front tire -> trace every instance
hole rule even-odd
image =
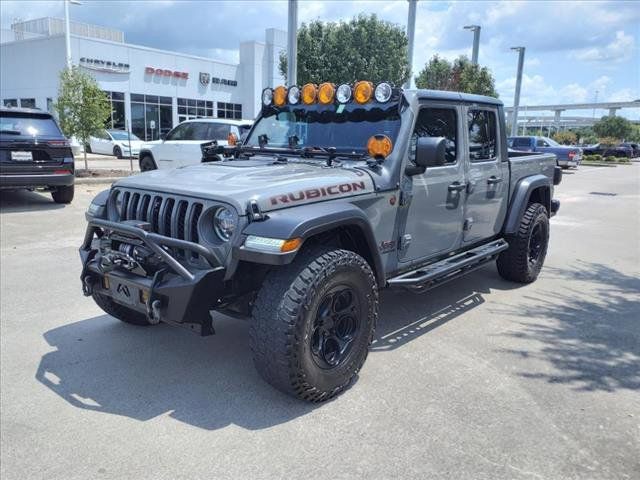
[[[120,147],[116,146],[115,146],[113,150],[113,155],[118,159],[122,159],[123,157]]]
[[[74,185],[69,185],[71,186],[66,186],[58,187],[53,191],[51,192],[52,198],[55,203],[63,204],[67,204],[71,203],[74,197],[74,189],[75,191]]]
[[[545,260],[549,241],[549,220],[548,213],[545,207],[538,203],[532,203],[527,208],[521,219],[519,227],[516,233],[505,238],[509,244],[509,248],[501,253],[496,261],[499,274],[504,278],[511,281],[522,283],[531,283],[537,279]]]
[[[148,326],[153,325],[144,314],[141,313],[119,304],[115,302],[108,296],[93,292],[92,297],[96,304],[106,313],[125,323],[141,326]]]
[[[378,316],[378,292],[375,276],[366,260],[354,252],[343,250],[317,249],[300,252],[292,264],[273,271],[267,276],[254,304],[250,332],[250,342],[255,367],[265,380],[280,391],[310,402],[326,401],[342,392],[353,381],[366,359]]]

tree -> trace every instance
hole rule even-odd
[[[400,86],[409,78],[408,49],[408,40],[402,27],[379,19],[373,14],[369,16],[361,14],[348,22],[329,22],[313,21],[307,25],[303,23],[297,34],[298,47],[297,68],[297,83],[301,85],[311,82],[318,83],[329,81],[336,84],[353,82],[359,80],[369,80],[373,82],[388,81]],[[286,78],[287,64],[286,52],[281,52],[279,66],[280,73]]]
[[[556,132],[552,138],[557,142],[564,145],[575,145],[577,141],[577,136],[574,132],[568,131],[561,132]]]
[[[438,90],[458,91],[468,93],[498,97],[495,87],[495,82],[492,73],[488,68],[472,64],[468,58],[463,55],[459,57],[452,63],[436,54],[428,62],[415,78],[416,87]]]
[[[616,116],[604,116],[599,121],[594,124],[593,129],[596,134],[600,137],[613,137],[619,140],[624,139],[632,134],[633,129],[632,124],[630,121],[622,117]]]
[[[63,70],[60,75],[60,85],[57,100],[54,105],[63,133],[68,137],[75,136],[82,145],[86,145],[91,137],[104,128],[105,122],[111,112],[110,102],[93,77],[74,66],[70,69]],[[86,150],[84,156],[85,169],[88,169]]]

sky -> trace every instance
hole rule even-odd
[[[473,33],[462,28],[466,25],[477,24],[482,26],[479,63],[492,69],[500,97],[507,106],[513,105],[517,59],[517,53],[509,49],[515,46],[526,46],[521,105],[586,102],[599,101],[623,101],[640,99],[640,2],[610,1],[565,2],[561,1],[508,1],[428,2],[418,1],[413,66],[415,73],[435,54],[451,59],[463,54],[471,55]],[[287,1],[207,1],[167,0],[163,1],[81,0],[82,5],[70,5],[72,20],[107,26],[124,31],[126,42],[237,63],[239,42],[249,40],[264,41],[264,29],[272,27],[287,30]],[[407,0],[387,1],[299,0],[298,17],[300,23],[316,20],[331,21],[349,20],[360,13],[375,13],[380,18],[405,28],[408,9]],[[10,28],[11,22],[47,16],[64,17],[63,0],[48,1],[30,0],[1,0],[0,5],[1,28]],[[640,108],[618,112],[629,118],[640,119]],[[576,116],[588,112],[571,112]],[[598,116],[607,113],[599,110]]]

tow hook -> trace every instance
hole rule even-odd
[[[161,312],[160,313],[161,304],[160,300],[156,299],[151,304],[151,306],[148,312],[149,323],[153,324],[157,324],[160,322]]]
[[[92,278],[88,275],[84,277],[82,284],[82,288],[84,296],[91,296],[93,293],[93,283]]]

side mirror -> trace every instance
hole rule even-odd
[[[426,169],[430,167],[441,166],[445,164],[446,140],[444,137],[420,137],[417,139],[415,156],[413,164],[409,164],[405,169],[405,173],[410,176],[424,173]]]
[[[159,140],[165,141],[167,136],[167,134],[166,133],[162,133],[163,134],[160,134],[159,138],[161,139]]]

